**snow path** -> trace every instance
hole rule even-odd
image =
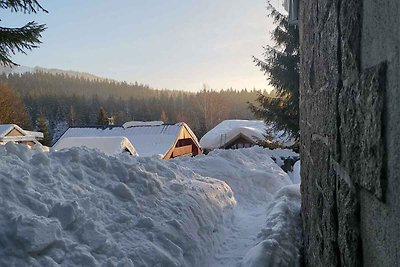
[[[241,266],[241,262],[246,253],[255,245],[257,236],[265,223],[266,213],[265,203],[250,207],[245,207],[239,204],[234,211],[234,215],[231,227],[227,228],[225,232],[221,247],[219,247],[215,252],[215,256],[210,261],[208,266],[213,267]]]

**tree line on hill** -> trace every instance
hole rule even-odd
[[[257,97],[259,90],[236,90],[232,89],[217,91],[205,87],[197,93],[167,90],[153,90],[147,85],[136,83],[131,84],[109,80],[91,80],[80,77],[74,77],[64,74],[51,74],[43,72],[28,73],[23,74],[0,74],[0,80],[3,84],[0,89],[6,91],[10,94],[14,93],[14,100],[18,101],[11,105],[11,109],[18,110],[18,116],[5,118],[0,114],[0,123],[17,123],[28,129],[37,129],[40,124],[43,128],[43,119],[47,120],[48,131],[53,137],[53,143],[70,126],[107,124],[111,122],[122,124],[127,121],[136,120],[148,121],[153,120],[161,120],[168,123],[184,122],[188,123],[195,133],[200,137],[217,124],[226,119],[254,119],[254,116],[248,108],[248,102],[253,102]],[[269,94],[265,90],[263,94]],[[105,121],[104,117],[110,118]],[[38,129],[43,131],[47,129]]]

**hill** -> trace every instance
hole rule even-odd
[[[30,73],[41,72],[53,74],[62,74],[67,75],[73,77],[82,78],[90,80],[113,80],[111,79],[103,78],[90,73],[69,70],[65,70],[53,68],[46,68],[38,66],[33,67],[23,66],[0,66],[0,73],[11,74],[23,74],[28,72]]]
[[[14,72],[8,74],[4,73],[0,75],[0,82],[5,82],[23,98],[27,111],[31,118],[33,128],[37,127],[37,119],[41,113],[48,119],[51,132],[55,141],[68,126],[97,124],[99,108],[104,108],[108,115],[114,119],[115,124],[120,124],[132,120],[159,120],[172,123],[183,121],[189,124],[199,138],[221,121],[228,119],[255,119],[247,107],[247,103],[255,100],[257,96],[257,90],[235,90],[231,89],[218,91],[205,90],[195,93],[167,90],[154,90],[147,85],[136,83],[131,84],[105,79],[90,79],[86,77],[64,73],[51,73],[39,71],[27,72],[21,74]]]

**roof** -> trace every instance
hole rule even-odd
[[[259,140],[265,139],[266,130],[272,128],[266,126],[265,122],[261,120],[225,120],[216,126],[204,135],[201,139],[200,144],[203,149],[210,149],[210,150],[223,147],[235,139],[239,136],[243,136],[255,143]],[[272,133],[275,142],[288,142],[290,138],[286,137],[283,132]]]
[[[216,126],[208,132],[201,138],[200,143],[201,147],[207,149],[214,149],[222,147],[226,144],[230,142],[234,139],[239,135],[242,135],[255,142],[259,139],[263,139],[265,133],[266,127],[264,122],[260,120],[225,120]]]
[[[6,142],[7,141],[32,141],[36,143],[38,143],[36,139],[37,138],[43,138],[43,133],[39,132],[30,131],[24,130],[22,128],[15,124],[0,124],[0,141]],[[24,135],[25,136],[6,136],[14,129],[15,129]]]
[[[7,135],[14,127],[14,125],[12,124],[4,124],[0,125],[0,137],[3,137]]]
[[[125,137],[119,136],[114,137],[67,137],[62,139],[53,147],[55,150],[59,150],[67,148],[75,147],[79,147],[83,146],[91,149],[95,149],[109,155],[116,155],[121,153],[125,151],[129,151],[133,155],[137,155],[136,151],[130,141]]]
[[[121,126],[114,126],[78,127],[69,128],[61,137],[54,146],[55,148],[62,139],[70,137],[109,137],[122,136],[127,138],[140,156],[146,156],[161,155],[164,157],[175,143],[179,134],[180,134],[182,127],[185,127],[193,138],[194,142],[200,146],[195,135],[185,123],[167,124],[160,124],[160,122],[144,122],[140,123],[136,122],[129,122]]]

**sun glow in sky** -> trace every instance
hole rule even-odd
[[[31,20],[47,24],[48,29],[44,32],[41,47],[25,55],[17,55],[12,58],[19,64],[32,67],[37,66],[89,72],[99,76],[123,81],[144,83],[156,88],[161,88],[196,91],[202,88],[203,84],[215,89],[229,88],[270,89],[265,76],[253,63],[252,56],[262,57],[262,46],[271,44],[269,32],[273,29],[271,19],[267,17],[267,0],[148,0],[144,1],[134,0],[85,0],[51,1],[39,1],[50,12],[26,15],[2,10],[1,26],[20,26]]]

